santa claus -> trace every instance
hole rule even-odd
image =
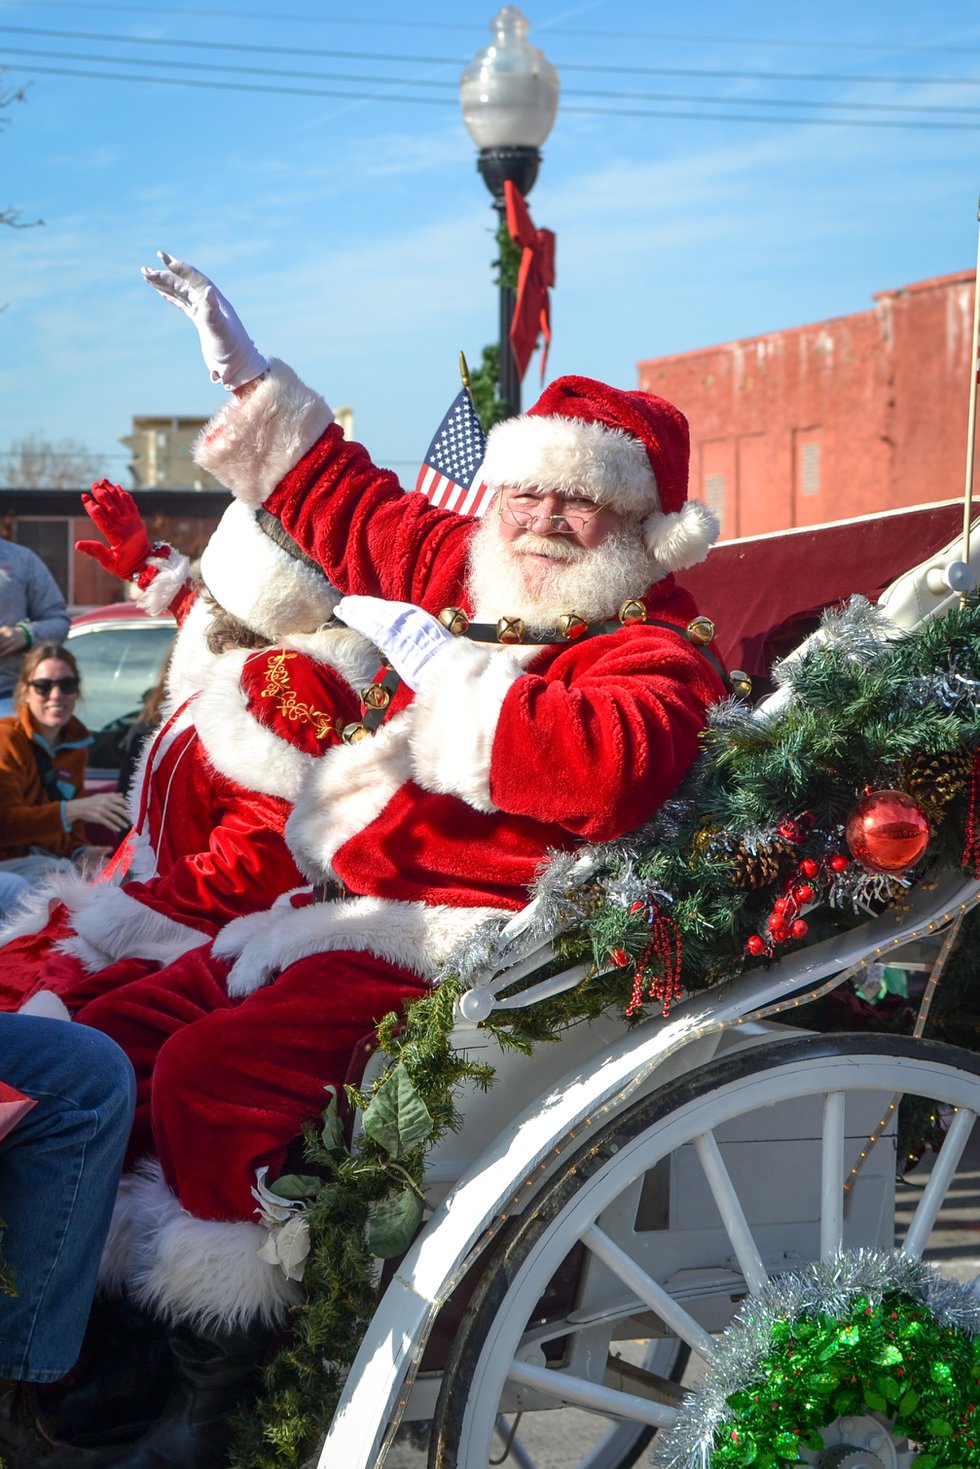
[[[360,717],[304,781],[286,830],[296,861],[316,887],[303,907],[290,900],[229,924],[174,989],[147,980],[127,988],[125,1007],[97,1000],[77,1017],[111,1033],[152,1081],[153,1161],[123,1186],[107,1256],[109,1274],[147,1309],[194,1335],[193,1368],[160,1423],[115,1462],[127,1469],[210,1463],[227,1443],[226,1405],[240,1389],[262,1328],[281,1321],[297,1296],[295,1284],[255,1252],[261,1240],[252,1191],[260,1167],[275,1178],[301,1122],[320,1114],[325,1084],[343,1082],[355,1044],[388,1011],[430,984],[449,952],[491,915],[519,910],[546,855],[620,837],[647,821],[691,767],[709,706],[726,692],[707,624],[672,574],[704,558],[718,530],[711,512],[687,498],[688,430],[682,414],[665,400],[578,377],[559,378],[528,413],[491,430],[483,472],[496,497],[483,523],[435,509],[344,438],[328,406],[282,363],[261,358],[225,297],[196,269],[166,255],[145,279],[196,323],[211,378],[235,389],[198,444],[197,461],[224,482],[250,512],[271,515],[344,594],[335,614],[381,648],[388,671],[365,694]]]

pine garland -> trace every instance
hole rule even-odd
[[[824,619],[824,641],[781,668],[785,705],[765,719],[735,699],[715,707],[703,738],[703,751],[685,784],[648,825],[627,841],[589,850],[590,869],[565,854],[554,856],[537,884],[539,937],[555,936],[555,966],[591,959],[591,976],[572,990],[529,1008],[492,1015],[485,1026],[501,1044],[529,1050],[573,1024],[630,1002],[631,970],[639,964],[656,979],[661,958],[651,947],[651,923],[661,916],[677,928],[685,991],[699,991],[770,960],[746,951],[747,939],[762,932],[780,889],[781,860],[769,885],[740,882],[748,854],[777,851],[821,868],[803,935],[785,946],[797,949],[854,925],[894,900],[904,883],[828,868],[827,853],[844,856],[843,822],[865,789],[900,787],[904,773],[944,756],[946,772],[980,744],[980,610],[972,601],[916,632],[885,642],[878,613],[860,598]],[[428,1147],[456,1122],[455,1093],[462,1080],[488,1087],[493,1073],[458,1056],[450,1045],[457,997],[476,975],[504,957],[502,921],[486,925],[452,961],[435,991],[383,1022],[378,1038],[389,1064],[368,1095],[348,1089],[347,1104],[362,1115],[363,1130],[352,1150],[345,1146],[335,1105],[327,1109],[324,1126],[306,1137],[312,1174],[286,1186],[304,1206],[312,1246],[305,1277],[307,1300],[295,1319],[293,1339],[268,1371],[264,1394],[243,1425],[231,1469],[296,1469],[321,1441],[376,1298],[376,1256],[401,1253],[422,1220],[423,1165]],[[928,852],[913,874],[918,879],[962,862],[969,793],[965,787],[943,798]],[[638,1021],[657,1010],[648,1004],[637,1011]]]

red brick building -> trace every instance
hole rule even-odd
[[[954,498],[963,493],[969,400],[974,274],[962,272],[879,293],[868,311],[638,364],[640,388],[665,396],[689,416],[692,435],[692,490],[721,514],[723,539],[827,522],[889,509]]]

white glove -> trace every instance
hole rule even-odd
[[[203,356],[213,382],[221,382],[229,391],[238,388],[262,375],[268,368],[267,360],[258,351],[231,305],[213,283],[197,269],[160,251],[158,256],[166,269],[141,268],[142,275],[165,299],[188,316],[198,331]]]
[[[379,648],[395,671],[412,690],[418,691],[424,681],[425,671],[433,658],[449,642],[454,641],[453,635],[429,613],[414,605],[367,596],[343,596],[335,609],[334,616],[365,637]]]

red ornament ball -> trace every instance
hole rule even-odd
[[[850,862],[848,858],[842,854],[834,854],[828,859],[827,864],[828,868],[835,873],[842,873],[850,866]]]
[[[746,941],[746,948],[749,953],[754,956],[758,956],[765,952],[767,946],[765,940],[759,934],[752,934]]]
[[[852,811],[846,825],[846,840],[855,859],[872,872],[890,873],[905,871],[921,859],[927,849],[931,834],[928,818],[911,796],[900,790],[878,790],[866,794]]]
[[[811,879],[815,878],[819,872],[819,864],[814,858],[803,858],[799,865],[801,874],[805,877]]]
[[[807,904],[813,901],[814,895],[814,888],[809,884],[803,883],[798,885],[794,888],[793,895],[796,901],[801,904]]]
[[[803,919],[799,918],[794,920],[790,927],[790,936],[794,939],[802,939],[808,933],[809,927],[808,923]]]

